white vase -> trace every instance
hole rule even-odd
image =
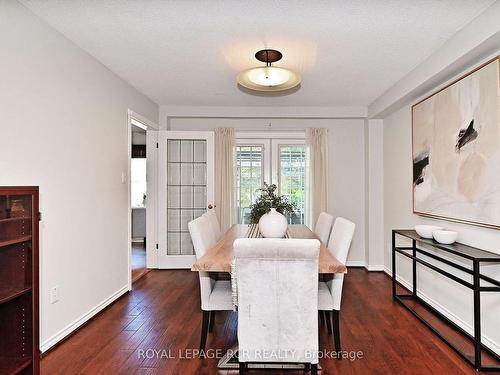
[[[288,224],[285,216],[278,212],[277,212],[275,208],[271,208],[270,212],[265,214],[260,218],[259,223],[259,230],[263,237],[268,238],[283,238],[286,233]]]

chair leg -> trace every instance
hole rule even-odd
[[[319,310],[318,312],[320,319],[320,324],[323,325],[325,324],[325,317],[324,312],[323,310]]]
[[[213,311],[210,311],[209,327],[208,332],[210,332],[210,334],[213,330],[214,323],[215,319],[215,313],[217,312]]]
[[[317,375],[318,373],[318,365],[316,364],[311,364],[311,375]]]
[[[247,364],[242,362],[240,362],[239,365],[239,373],[242,374],[246,373],[247,371]]]
[[[330,311],[325,311],[326,319],[327,327],[329,335],[330,334],[332,334],[332,315]]]
[[[208,311],[203,310],[202,325],[201,337],[200,344],[200,351],[204,351],[208,332],[209,324],[209,320],[210,312]]]
[[[340,328],[340,311],[338,310],[332,310],[333,316],[334,336],[335,349],[338,354],[341,350]],[[340,356],[337,355],[337,358],[340,359]]]

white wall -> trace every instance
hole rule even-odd
[[[391,271],[391,230],[397,228],[411,228],[416,224],[425,223],[437,225],[460,232],[458,241],[500,254],[500,231],[492,229],[417,216],[412,213],[412,183],[411,118],[410,105],[417,102],[459,76],[495,56],[499,54],[500,38],[500,1],[498,1],[464,27],[425,60],[382,95],[369,106],[369,115],[383,117],[384,127],[383,143],[384,147],[383,163],[384,183],[384,218],[385,258],[386,270]],[[472,334],[473,319],[472,294],[468,289],[432,271],[418,265],[418,276],[419,294],[435,307]],[[482,293],[482,328],[483,342],[500,354],[500,329],[498,323],[500,312],[500,296],[496,293]],[[398,276],[403,283],[411,284],[411,268],[409,260],[398,255]],[[482,272],[500,280],[500,265],[482,267]],[[468,276],[449,270],[462,277]],[[467,261],[464,265],[471,267]],[[426,259],[433,264],[433,260]],[[470,277],[464,278],[470,281]]]
[[[309,127],[324,127],[329,129],[330,181],[329,203],[328,210],[335,216],[343,216],[355,222],[357,227],[348,260],[351,265],[365,265],[365,143],[364,120],[354,119],[301,119],[291,118],[287,119],[237,118],[172,118],[168,120],[169,130],[212,130],[218,127],[231,127],[241,131],[302,131]]]
[[[40,185],[40,209],[44,215],[40,227],[40,262],[41,336],[42,350],[46,349],[86,319],[99,306],[127,290],[127,218],[128,214],[127,187],[121,180],[121,173],[127,170],[127,108],[157,122],[158,106],[131,87],[94,59],[51,28],[15,1],[0,1],[0,141],[0,185]],[[59,286],[60,302],[49,304],[49,288]]]
[[[500,1],[495,1],[492,5],[457,32],[433,53],[368,106],[368,116],[382,118],[404,106],[409,104],[426,92],[433,89],[438,85],[463,71],[464,67],[469,66],[497,51],[500,45]]]
[[[367,130],[366,153],[367,159],[366,164],[367,168],[366,187],[366,193],[367,211],[366,215],[367,229],[367,241],[366,264],[368,270],[373,271],[384,271],[384,224],[382,218],[384,210],[384,159],[384,146],[383,142],[384,128],[384,124],[382,120],[368,120],[366,126]]]
[[[388,271],[392,269],[391,260],[391,229],[413,228],[415,224],[428,224],[437,225],[460,232],[458,241],[500,254],[500,231],[473,226],[417,216],[412,213],[412,172],[410,107],[406,106],[384,119],[384,189],[385,263]],[[450,318],[471,333],[473,325],[472,294],[468,289],[442,276],[419,265],[417,285],[422,296]],[[500,315],[500,295],[496,293],[482,293],[482,329],[484,342],[500,354],[500,330],[497,319]],[[397,271],[403,283],[411,284],[411,264],[409,259],[398,256]],[[500,265],[482,267],[484,273],[500,280]],[[463,263],[470,268],[470,263]],[[434,263],[431,259],[427,261]],[[457,274],[456,270],[451,272]]]

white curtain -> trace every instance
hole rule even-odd
[[[309,195],[308,199],[309,203],[309,212],[310,224],[315,225],[320,212],[327,211],[328,201],[328,129],[323,128],[308,128],[306,131],[306,142],[308,146],[309,160],[309,181],[308,183],[309,187],[308,191]]]
[[[234,193],[233,185],[234,169],[234,155],[235,133],[233,128],[217,128],[215,131],[215,199],[216,211],[222,231],[225,232],[232,224]]]

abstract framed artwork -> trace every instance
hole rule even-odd
[[[468,73],[442,89],[412,106],[413,201],[413,213],[421,215],[500,229],[500,55]]]

